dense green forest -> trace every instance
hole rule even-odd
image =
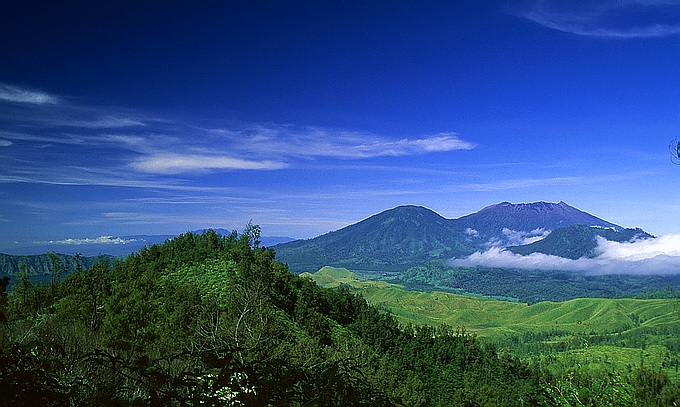
[[[259,226],[249,226],[242,234],[220,235],[211,230],[201,234],[187,233],[165,243],[145,248],[111,265],[106,261],[79,268],[62,280],[52,279],[49,284],[33,286],[23,275],[7,297],[7,279],[2,279],[0,306],[0,373],[1,405],[80,406],[166,405],[171,406],[309,405],[508,406],[540,405],[585,406],[669,406],[680,404],[680,388],[663,371],[640,364],[630,371],[594,370],[565,359],[522,358],[459,327],[400,324],[394,316],[375,307],[345,285],[324,289],[307,277],[290,274],[284,264],[274,261],[274,252],[259,244]]]
[[[590,275],[582,272],[549,270],[530,270],[479,266],[467,267],[452,267],[442,260],[433,260],[411,268],[401,273],[393,275],[388,280],[417,290],[438,290],[500,298],[531,303],[543,301],[563,301],[580,297],[599,298],[614,298],[639,296],[650,298],[677,298],[680,293],[680,275]]]
[[[115,256],[106,255],[90,256],[58,254],[58,253],[51,252],[46,254],[22,256],[4,254],[0,252],[0,275],[6,275],[12,277],[16,277],[19,273],[24,272],[30,276],[51,275],[57,272],[61,277],[80,268],[89,268],[96,263],[107,262],[112,264],[115,260]]]

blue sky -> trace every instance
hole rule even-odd
[[[262,226],[263,235],[308,238],[345,226],[402,203],[426,206],[451,219],[499,202],[563,201],[609,221],[660,235],[680,232],[680,168],[669,161],[668,144],[680,131],[680,1],[527,1],[371,1],[203,2],[199,5],[168,2],[14,2],[0,6],[0,236],[0,248],[28,242],[142,234],[171,234],[208,227],[242,230],[249,220]]]

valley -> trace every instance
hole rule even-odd
[[[680,299],[579,298],[561,302],[549,301],[528,304],[438,291],[421,292],[407,289],[403,286],[380,280],[365,280],[346,269],[325,267],[314,273],[301,274],[325,288],[345,286],[362,295],[368,302],[393,315],[403,324],[430,325],[445,325],[460,327],[516,354],[535,357],[552,354],[575,359],[585,363],[607,366],[611,369],[626,370],[640,363],[666,371],[675,380],[680,379],[678,368],[680,357]]]

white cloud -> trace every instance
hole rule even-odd
[[[524,245],[532,243],[542,239],[547,236],[551,232],[542,228],[538,228],[533,230],[529,232],[519,231],[512,230],[507,228],[503,228],[502,233],[506,239],[507,245]]]
[[[138,171],[157,174],[176,174],[188,172],[217,171],[222,170],[273,170],[285,168],[289,165],[286,161],[296,157],[307,158],[325,157],[343,159],[361,159],[390,156],[401,156],[475,148],[473,144],[463,140],[453,133],[444,133],[429,137],[405,138],[394,140],[379,136],[313,128],[298,129],[287,126],[258,126],[253,129],[211,131],[214,136],[198,137],[192,139],[192,145],[183,145],[184,140],[167,137],[162,150],[158,150],[153,138],[144,139],[139,136],[119,135],[108,135],[108,140],[139,152],[143,155],[131,163],[131,167]],[[187,149],[190,153],[182,154],[169,152],[171,148],[175,150]],[[229,151],[229,155],[218,154],[221,151]],[[254,158],[240,158],[245,156]]]
[[[116,128],[138,126],[143,126],[146,124],[139,120],[124,117],[110,116],[106,116],[102,117],[95,117],[85,120],[67,120],[57,121],[53,123],[54,125],[94,129],[101,129]]]
[[[18,87],[0,83],[0,100],[16,103],[40,104],[54,104],[58,103],[58,98],[43,92],[25,89]]]
[[[10,118],[15,130],[0,132],[0,148],[20,143],[22,147],[12,161],[0,166],[0,183],[49,183],[74,185],[102,183],[108,185],[110,180],[119,181],[121,185],[143,186],[145,179],[139,179],[140,175],[172,175],[243,170],[276,170],[313,161],[328,163],[324,158],[340,160],[356,160],[380,157],[394,157],[473,149],[475,145],[450,132],[426,135],[396,136],[333,128],[265,123],[230,123],[221,128],[198,127],[194,119],[178,120],[160,118],[143,112],[116,108],[82,106],[69,100],[66,104],[49,94],[0,83],[0,100],[29,103],[28,108],[15,109]],[[76,149],[65,150],[67,146],[88,147],[87,160],[70,157]],[[80,172],[72,170],[73,162],[87,162]],[[53,102],[58,105],[46,110],[40,105]],[[47,153],[52,155],[52,159],[45,159],[45,147],[51,147]],[[102,169],[112,174],[101,175]]]
[[[470,236],[474,237],[478,237],[480,236],[479,232],[475,229],[471,228],[467,227],[469,228],[466,228],[465,233]]]
[[[328,128],[267,125],[256,125],[239,128],[235,126],[230,129],[215,129],[211,131],[223,141],[227,141],[237,149],[246,152],[258,154],[294,157],[327,157],[343,159],[360,159],[393,156],[401,156],[460,150],[469,150],[475,147],[473,143],[463,140],[456,133],[446,132],[427,136],[392,138],[374,134]]]
[[[33,242],[36,244],[48,244],[71,245],[98,244],[114,244],[116,245],[132,243],[138,241],[135,239],[126,239],[118,237],[108,236],[102,236],[95,238],[70,238],[62,240],[53,240],[45,242]]]
[[[606,259],[620,259],[628,261],[637,261],[652,258],[658,256],[667,256],[680,257],[680,235],[674,234],[660,236],[654,239],[647,239],[621,243],[612,241],[608,241],[604,238],[598,237],[598,247],[599,257]]]
[[[510,12],[535,22],[546,27],[561,31],[585,36],[619,38],[643,38],[660,37],[680,34],[680,1],[674,0],[609,0],[578,2],[571,0],[532,0],[521,4],[515,3],[508,6]]]
[[[175,174],[189,172],[196,172],[222,170],[272,170],[285,168],[287,164],[279,162],[264,160],[265,161],[246,160],[228,156],[210,155],[188,154],[184,155],[180,154],[158,154],[143,157],[135,161],[131,164],[133,168],[139,171],[158,174]]]
[[[302,150],[297,154],[309,156],[324,156],[340,158],[356,159],[391,156],[402,156],[435,152],[441,152],[472,149],[473,145],[454,136],[435,136],[426,138],[390,140],[379,138],[366,137],[359,139],[336,140],[322,143],[317,143],[315,148],[308,150]]]
[[[551,255],[536,253],[524,256],[507,251],[499,247],[493,247],[484,252],[477,252],[464,259],[453,259],[448,262],[453,266],[471,266],[478,265],[492,267],[572,271],[578,271],[593,274],[646,274],[671,275],[680,274],[680,235],[665,235],[658,238],[621,243],[608,241],[602,238],[598,238],[597,256],[593,258],[582,258],[574,260]]]

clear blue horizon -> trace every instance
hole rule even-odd
[[[564,1],[364,2],[203,2],[197,5],[148,2],[75,2],[47,4],[29,1],[0,5],[0,47],[5,62],[0,69],[0,247],[27,242],[150,234],[175,234],[203,228],[242,229],[249,222],[261,225],[263,235],[309,238],[346,226],[389,208],[409,204],[425,206],[448,218],[457,218],[498,202],[563,202],[624,227],[640,227],[655,235],[680,233],[679,166],[671,164],[667,144],[680,135],[680,1],[601,1],[576,5]]]

